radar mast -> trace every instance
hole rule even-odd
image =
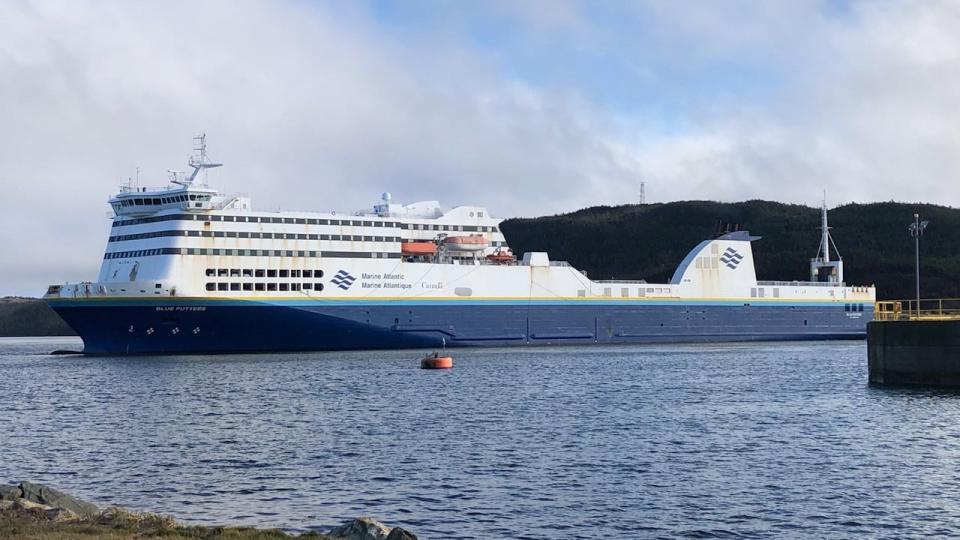
[[[204,132],[193,138],[194,145],[193,152],[189,159],[188,164],[194,170],[188,178],[184,179],[180,179],[176,173],[172,171],[173,175],[173,182],[185,186],[191,186],[196,180],[201,170],[220,167],[223,163],[212,163],[208,161],[206,143],[206,136]],[[206,186],[206,176],[205,174],[200,185]]]
[[[831,228],[828,224],[826,194],[825,189],[821,209],[821,240],[817,255],[810,262],[810,271],[811,281],[818,282],[843,283],[843,264],[842,259],[829,231]],[[831,245],[836,256],[836,260],[831,260]]]

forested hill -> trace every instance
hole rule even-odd
[[[761,239],[752,243],[759,280],[809,280],[809,259],[816,255],[819,244],[820,209],[758,200],[737,203],[691,201],[657,204],[592,207],[568,214],[526,219],[510,219],[503,222],[501,228],[514,252],[548,251],[552,260],[565,260],[595,279],[645,279],[652,282],[667,282],[682,259],[697,244],[715,234],[718,222],[739,224]],[[914,296],[914,245],[907,228],[915,211],[931,223],[921,241],[921,288],[923,297],[960,297],[960,210],[936,205],[891,203],[849,204],[829,210],[831,232],[844,262],[846,283],[853,285],[876,285],[879,299],[907,298]]]

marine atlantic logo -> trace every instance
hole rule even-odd
[[[336,274],[331,280],[331,283],[344,290],[349,289],[355,281],[357,279],[344,270],[339,270]]]
[[[744,257],[743,255],[738,253],[735,249],[731,248],[727,248],[721,256],[720,259],[721,262],[731,269],[736,269],[742,261]]]

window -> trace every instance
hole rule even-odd
[[[218,291],[224,291],[228,290],[228,284],[226,283],[218,283],[217,286]]]
[[[322,291],[324,287],[322,283],[317,282],[317,283],[314,284],[314,290],[320,292],[318,291]]]
[[[629,289],[627,288],[622,288],[621,291],[621,296],[624,297],[629,297]]]
[[[277,284],[275,283],[269,283],[267,284],[266,284],[268,292],[269,291],[276,291],[277,289]]]
[[[603,296],[609,297],[612,293],[612,291],[610,287],[605,287],[603,291]]]
[[[322,278],[324,276],[324,272],[321,270],[315,270],[314,275],[314,277],[318,278]]]
[[[257,291],[264,291],[265,289],[265,284],[263,283],[256,283],[254,284],[256,292]]]
[[[301,289],[301,284],[299,283],[292,283],[291,286],[291,290],[294,291],[300,291]]]
[[[289,276],[289,271],[285,269],[279,271],[279,277],[284,278],[290,277]]]
[[[312,270],[303,270],[302,273],[302,277],[307,278],[311,278],[313,277],[313,273]]]
[[[243,269],[242,272],[243,277],[253,277],[253,270],[251,269]]]
[[[255,277],[261,278],[265,276],[265,271],[262,269],[257,269],[253,272],[255,272]]]
[[[299,270],[292,270],[291,272],[291,276],[289,277],[297,278],[301,277],[301,271]]]
[[[231,269],[230,272],[230,277],[239,277],[241,276],[241,272],[240,269]]]
[[[216,275],[216,270],[212,268],[207,268],[206,271],[206,276],[211,277]]]
[[[312,288],[312,283],[303,283],[301,287],[305,290],[311,290]]]
[[[289,284],[287,283],[280,283],[279,286],[279,290],[282,291],[288,291],[289,289]]]
[[[277,270],[273,269],[269,269],[271,270],[267,270],[267,277],[273,278],[277,277]]]
[[[253,284],[251,283],[243,283],[242,285],[242,289],[245,291],[252,291],[253,289]]]
[[[216,284],[214,283],[206,283],[206,290],[209,291],[215,291],[216,289]]]
[[[230,290],[233,291],[239,291],[241,288],[239,283],[231,283],[230,286]]]
[[[218,269],[218,276],[219,276],[223,277],[228,276],[229,270],[227,269]],[[218,255],[220,253],[214,253]]]

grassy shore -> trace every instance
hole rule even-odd
[[[298,538],[316,540],[322,540],[330,538],[318,533],[305,533],[301,535],[291,535],[279,530],[238,527],[211,527],[178,525],[173,520],[161,519],[144,520],[140,519],[118,519],[108,523],[100,523],[87,521],[67,522],[55,522],[48,519],[41,513],[11,509],[0,510],[0,539],[35,540],[107,540],[146,539],[155,538],[169,540],[196,540],[200,539],[233,540],[274,540]]]

